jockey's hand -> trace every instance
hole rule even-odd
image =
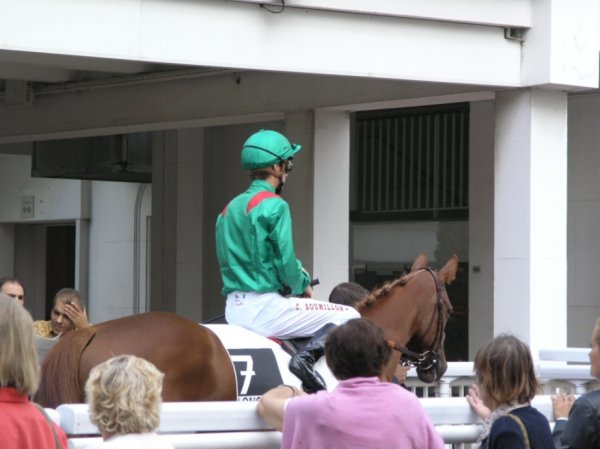
[[[86,328],[91,326],[88,320],[86,310],[84,307],[83,311],[76,303],[72,302],[64,305],[64,311],[65,313],[71,321],[76,329],[81,329]]]
[[[303,297],[308,298],[313,298],[313,290],[311,286],[309,284],[304,291],[303,296]]]

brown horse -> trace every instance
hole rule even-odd
[[[445,288],[445,284],[450,284],[455,278],[459,259],[454,255],[438,273],[429,268],[426,253],[421,253],[412,264],[410,273],[386,284],[382,287],[374,290],[368,297],[356,306],[363,317],[369,319],[383,329],[391,344],[396,350],[384,372],[388,380],[392,379],[396,367],[401,359],[416,367],[418,376],[422,381],[429,383],[439,380],[448,368],[443,347],[445,325],[452,311],[452,307]]]
[[[97,324],[89,328],[68,333],[49,351],[43,361],[40,387],[35,400],[46,407],[55,407],[63,403],[84,403],[84,386],[90,371],[94,366],[115,355],[132,354],[145,358],[155,364],[165,375],[163,383],[163,401],[205,401],[235,400],[237,396],[235,375],[227,351],[217,336],[207,328],[176,314],[164,312],[153,312],[130,316]]]
[[[163,401],[235,400],[237,396],[236,385],[236,374],[227,350],[216,335],[206,327],[174,314],[165,312],[152,312],[113,320],[67,334],[48,352],[42,364],[41,384],[36,401],[47,407],[55,407],[63,403],[84,403],[84,386],[91,368],[115,355],[133,354],[151,361],[164,373]],[[410,273],[375,290],[357,307],[362,315],[381,327],[397,350],[385,370],[386,377],[390,380],[401,357],[416,366],[419,378],[427,383],[440,379],[447,367],[443,348],[444,328],[452,308],[444,286],[455,278],[458,260],[454,255],[438,273],[427,267],[427,257],[422,253],[413,263]]]

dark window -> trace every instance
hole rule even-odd
[[[355,124],[356,166],[353,171],[358,177],[356,197],[357,203],[351,217],[353,221],[466,219],[468,215],[468,146],[469,108],[468,103],[356,113]]]

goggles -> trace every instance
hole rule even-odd
[[[290,158],[282,162],[284,165],[284,169],[287,174],[293,170],[293,165],[292,158]]]

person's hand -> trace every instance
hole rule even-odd
[[[576,398],[572,395],[561,393],[551,396],[552,406],[555,419],[564,418],[568,418],[569,412]]]
[[[469,389],[466,399],[470,406],[481,419],[485,421],[491,414],[491,410],[484,404],[480,394],[478,386],[474,384]]]
[[[72,302],[68,304],[65,304],[64,309],[65,313],[71,321],[76,329],[81,329],[86,328],[91,326],[88,320],[86,311],[85,307],[83,310],[75,303]]]
[[[400,364],[398,364],[396,369],[394,375],[397,380],[399,384],[401,384],[405,383],[407,378],[407,374],[411,367],[407,365],[407,366]]]

